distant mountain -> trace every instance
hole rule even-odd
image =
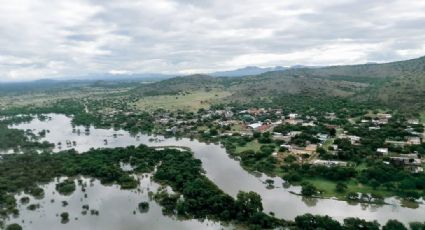
[[[69,76],[62,79],[71,80],[84,80],[97,81],[101,80],[102,81],[156,81],[163,80],[177,76],[178,75],[171,75],[155,73],[136,73],[122,74],[100,73],[95,73],[97,74],[93,74],[78,76]]]
[[[210,76],[221,77],[234,77],[249,76],[258,75],[266,72],[275,71],[280,71],[288,69],[287,67],[278,66],[274,67],[269,67],[263,68],[255,66],[248,66],[246,67],[234,70],[213,72],[209,74]]]

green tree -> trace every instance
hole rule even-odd
[[[6,230],[22,230],[22,228],[19,224],[15,223],[13,224],[11,224],[6,227]]]
[[[310,197],[316,195],[318,192],[317,188],[313,185],[309,183],[302,185],[301,195]]]
[[[246,218],[248,218],[254,215],[255,213],[263,211],[262,200],[260,195],[254,192],[250,191],[251,192],[246,192],[240,191],[237,195],[236,203],[236,207],[238,211],[238,216]]]
[[[338,193],[344,193],[347,189],[347,185],[344,183],[340,182],[339,181],[336,185],[335,191]]]
[[[407,230],[407,228],[400,222],[396,220],[390,220],[386,223],[387,224],[383,226],[382,230]]]
[[[377,221],[369,222],[362,219],[356,218],[347,218],[345,219],[344,220],[344,226],[343,224],[344,229],[351,230],[378,230],[380,229],[380,225]]]

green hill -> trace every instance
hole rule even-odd
[[[232,93],[226,100],[232,101],[245,101],[260,98],[289,94],[319,97],[346,97],[353,100],[366,101],[375,101],[398,109],[420,111],[425,104],[425,57],[415,59],[382,64],[372,64],[324,67],[320,68],[303,68],[269,72],[255,76],[237,78],[223,77],[213,77],[205,75],[196,75],[174,78],[150,84],[143,85],[135,89],[133,93],[144,96],[175,94],[186,91],[219,89]]]

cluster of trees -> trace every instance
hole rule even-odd
[[[301,165],[295,164],[291,164],[287,166],[281,166],[289,174],[297,174],[301,177],[307,178],[320,177],[333,181],[337,182],[338,181],[345,181],[349,180],[353,178],[357,175],[357,171],[352,167],[340,167],[336,166],[330,167],[318,165],[311,165],[307,164]]]
[[[157,167],[153,177],[157,181],[171,186],[178,195],[170,195],[166,194],[158,198],[158,202],[164,207],[165,213],[176,214],[192,218],[210,218],[223,221],[234,221],[262,228],[271,228],[282,225],[284,222],[263,213],[260,195],[253,193],[239,193],[237,200],[224,193],[204,175],[201,162],[193,157],[192,153],[168,149],[159,151],[143,146],[135,147],[108,149],[99,149],[80,154],[73,151],[66,151],[56,154],[44,153],[40,154],[32,153],[5,155],[0,164],[0,214],[4,217],[12,213],[17,213],[16,202],[12,194],[21,191],[36,191],[42,189],[37,187],[38,183],[51,181],[54,177],[66,176],[71,177],[79,175],[94,177],[98,179],[103,183],[118,183],[125,189],[138,187],[139,182],[131,176],[131,172],[123,171],[120,167],[120,162],[128,163],[133,166],[136,173],[151,172]],[[64,193],[72,192],[75,188],[73,180],[66,180],[56,185],[57,190]]]
[[[226,221],[236,221],[261,228],[272,228],[281,224],[281,221],[263,213],[263,210],[260,196],[252,192],[247,193],[243,192],[239,193],[236,200],[222,191],[205,176],[199,160],[193,158],[191,152],[181,152],[175,151],[162,159],[161,164],[154,175],[154,180],[170,185],[174,190],[181,194],[184,199],[180,199],[180,195],[175,195],[161,194],[156,196],[157,201],[164,207],[164,213],[175,214],[187,217],[202,219],[209,217],[215,219]]]
[[[358,230],[362,229],[373,230],[407,230],[406,226],[402,223],[396,220],[389,220],[385,225],[381,226],[378,222],[374,221],[367,221],[362,219],[356,218],[345,218],[342,224],[328,216],[323,216],[308,214],[304,214],[306,215],[299,216],[295,218],[295,225],[298,229],[309,230],[323,229],[326,230]],[[411,229],[422,229],[425,225],[422,223],[415,223],[410,224]]]
[[[39,142],[35,140],[36,136],[30,132],[22,131],[24,130],[10,129],[8,126],[8,124],[0,123],[0,150],[5,150],[21,148],[24,149],[45,149],[53,147],[54,145],[50,143],[46,142]]]

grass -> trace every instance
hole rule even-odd
[[[259,143],[255,140],[255,141],[248,142],[245,146],[238,146],[236,149],[236,153],[239,153],[247,150],[251,150],[256,151],[256,152],[260,150],[261,144]]]
[[[234,124],[236,125],[232,125],[231,130],[232,131],[241,131],[245,130],[245,127],[243,125],[239,124]]]
[[[422,112],[420,115],[420,120],[424,125],[425,123],[425,112]]]
[[[335,182],[321,178],[309,178],[303,180],[312,184],[321,191],[323,192],[323,196],[326,197],[335,197],[339,199],[345,199],[346,194],[350,192],[354,192],[361,193],[370,194],[372,193],[381,195],[385,197],[393,195],[387,191],[378,188],[378,189],[374,190],[372,187],[363,185],[354,180],[349,180],[351,181],[346,182],[347,188],[346,192],[342,193],[336,193],[335,189],[337,182]]]
[[[334,139],[332,138],[327,140],[326,140],[322,147],[325,149],[327,149],[334,143]]]
[[[196,111],[201,108],[208,108],[212,103],[216,102],[225,97],[230,96],[230,92],[215,90],[210,91],[196,91],[183,95],[171,95],[151,96],[142,98],[135,103],[137,109],[144,110],[155,110],[160,108],[172,111],[181,110],[192,111]]]

